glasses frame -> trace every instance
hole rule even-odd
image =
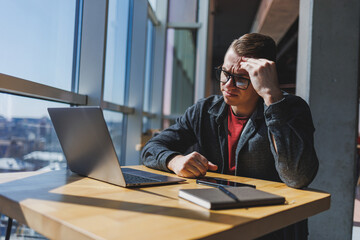
[[[222,69],[222,65],[219,66],[214,68],[216,72],[215,73],[217,80],[221,82],[222,83],[227,83],[231,78],[235,81],[233,81],[234,86],[242,90],[246,90],[249,87],[250,83],[250,79],[243,77],[240,75],[233,74],[229,72]],[[234,77],[246,80],[247,81],[247,85],[243,87],[238,87],[236,84],[235,78]],[[222,72],[226,73],[224,74],[227,80],[226,81],[222,81],[221,78],[221,72]],[[220,75],[219,73],[220,70]]]

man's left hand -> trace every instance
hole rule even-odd
[[[248,72],[250,79],[254,89],[264,101],[267,106],[282,99],[283,95],[279,87],[277,75],[276,66],[274,62],[266,59],[258,59],[252,58],[242,57],[240,64],[240,67]]]

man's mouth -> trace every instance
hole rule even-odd
[[[224,95],[227,97],[234,97],[238,95],[227,91],[223,91]]]

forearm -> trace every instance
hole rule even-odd
[[[186,129],[185,129],[178,123],[163,131],[158,135],[147,142],[142,151],[141,157],[144,165],[153,168],[166,171],[170,171],[167,165],[170,159],[177,155],[184,154],[186,151],[196,140],[193,135]]]
[[[275,161],[275,165],[279,175],[283,182],[292,187],[299,188],[306,186],[311,183],[316,174],[318,167],[318,162],[313,144],[313,134],[314,130],[312,124],[310,113],[302,104],[304,103],[292,105],[292,103],[284,99],[283,102],[279,103],[275,106],[270,106],[265,112],[266,122],[268,126],[268,130],[269,140],[272,147],[272,151]]]
[[[283,98],[284,97],[282,92],[279,88],[275,87],[273,88],[264,90],[262,93],[261,97],[264,99],[264,104],[265,102],[266,106],[269,106],[274,103],[281,101]]]
[[[151,168],[170,172],[170,169],[168,169],[167,164],[169,160],[170,159],[174,156],[178,155],[179,153],[163,147],[163,146],[151,143],[148,143],[143,149],[141,154],[141,158],[144,165]]]
[[[275,161],[275,165],[278,173],[282,181],[291,187],[297,188],[301,188],[309,185],[317,173],[318,165],[317,157],[311,141],[307,137],[301,136],[290,126],[284,126],[280,129],[272,130],[273,134],[274,140],[276,143],[277,152],[274,147],[276,146],[272,145],[272,151]]]

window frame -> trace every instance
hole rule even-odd
[[[207,33],[207,29],[206,32],[200,30],[207,26],[207,22],[203,23],[204,18],[201,10],[204,8],[204,1],[198,1],[197,9],[198,11],[197,22],[192,23],[184,22],[166,22],[166,32],[168,29],[181,30],[196,30],[197,40],[196,45],[195,60],[196,58],[195,75],[194,102],[204,97],[206,92],[202,92],[202,89],[199,89],[199,84],[205,81],[200,78],[199,72],[201,71],[198,66],[202,64],[206,65],[206,59],[203,58],[202,53],[206,47],[206,42],[200,41],[199,38],[200,36],[203,41],[203,34]],[[162,127],[164,126],[163,122],[168,120],[173,121],[182,115],[180,114],[162,114]],[[202,57],[199,59],[198,55]],[[201,48],[201,51],[198,49]]]
[[[105,110],[123,113],[124,117],[135,113],[135,108],[108,102],[103,100],[104,72],[105,56],[107,19],[108,9],[108,1],[92,1],[76,0],[76,5],[74,37],[72,73],[71,91],[61,89],[47,85],[0,73],[0,92],[19,96],[68,104],[72,106],[100,106]],[[95,77],[89,77],[90,74]],[[96,23],[94,28],[93,23]]]
[[[140,164],[140,152],[134,147],[141,142],[142,124],[143,117],[151,118],[151,129],[162,129],[164,119],[174,119],[179,116],[163,116],[164,73],[167,28],[197,29],[197,65],[202,67],[196,67],[195,86],[195,101],[205,96],[205,81],[206,55],[208,32],[207,28],[208,8],[209,4],[204,1],[198,1],[198,22],[193,24],[185,23],[168,23],[168,1],[157,1],[155,12],[147,0],[130,0],[130,12],[129,40],[127,48],[127,64],[125,104],[121,105],[103,100],[107,23],[109,1],[92,1],[76,0],[76,5],[74,37],[71,91],[63,90],[55,87],[0,73],[0,92],[26,97],[63,103],[73,106],[100,106],[104,109],[124,114],[123,129],[122,154],[120,164]],[[153,60],[151,104],[150,111],[143,111],[143,96],[144,86],[145,59],[146,45],[146,37],[140,34],[146,34],[148,18],[152,21],[155,29],[154,56]],[[146,31],[138,31],[142,28]],[[133,159],[126,162],[125,159]]]

